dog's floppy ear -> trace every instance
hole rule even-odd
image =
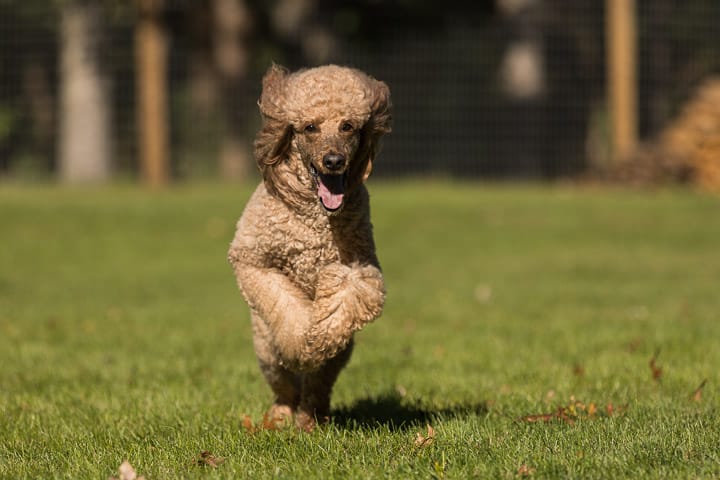
[[[373,99],[370,117],[361,130],[361,139],[355,161],[351,168],[351,181],[354,187],[361,184],[368,178],[372,170],[372,165],[380,146],[380,138],[385,134],[391,132],[392,126],[392,108],[389,89],[385,83],[368,77],[369,84]]]
[[[289,73],[285,68],[274,63],[266,73],[262,81],[263,87],[258,104],[262,116],[263,124],[256,136],[254,145],[255,151],[255,157],[258,167],[262,174],[267,188],[271,193],[275,193],[276,175],[275,166],[283,160],[287,155],[291,142],[293,130],[285,115],[282,104],[286,79]]]

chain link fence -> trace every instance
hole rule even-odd
[[[335,62],[355,66],[388,83],[393,95],[395,126],[376,165],[375,175],[390,177],[429,174],[468,178],[548,179],[583,175],[607,164],[611,158],[606,95],[605,1],[601,0],[506,0],[463,2],[400,1],[260,0],[176,0],[163,3],[156,18],[164,37],[167,58],[166,81],[171,175],[176,178],[221,177],[242,178],[253,173],[251,143],[259,121],[256,105],[262,75],[272,60],[292,68]],[[78,94],[79,116],[87,122],[79,143],[89,147],[105,134],[108,138],[88,157],[106,156],[113,176],[136,177],[139,170],[137,27],[140,15],[132,2],[69,0],[65,2],[0,0],[0,177],[39,178],[58,175],[62,170],[70,95]],[[720,71],[720,3],[716,0],[637,0],[636,12],[639,132],[642,139],[652,139],[677,112],[698,84]],[[84,68],[97,78],[95,84],[77,84],[78,93],[67,92],[71,71]],[[87,23],[73,28],[73,9]],[[72,65],[72,41],[82,60]],[[82,95],[95,87],[99,93],[91,100]],[[95,114],[90,103],[101,104]]]

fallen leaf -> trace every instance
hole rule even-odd
[[[556,393],[554,390],[550,390],[546,393],[545,397],[545,401],[548,403],[550,403],[554,397],[555,397]]]
[[[196,465],[203,466],[209,466],[213,468],[216,468],[226,460],[224,458],[216,457],[209,451],[204,451],[192,462]]]
[[[566,406],[559,406],[554,412],[537,414],[522,416],[519,420],[529,423],[544,422],[549,422],[555,420],[560,420],[570,424],[574,424],[574,420],[577,416],[574,397],[572,397],[570,405]]]
[[[627,410],[628,406],[627,404],[615,407],[612,403],[608,403],[606,407],[606,412],[607,416],[621,415],[622,414]]]
[[[525,464],[523,464],[518,468],[517,475],[522,476],[532,476],[536,471],[536,469]]]
[[[628,343],[627,348],[630,353],[633,353],[637,351],[643,343],[643,339],[639,337],[637,337],[633,339]]]
[[[281,430],[283,426],[287,425],[287,420],[284,418],[271,416],[266,412],[263,416],[262,425],[262,429],[267,430],[276,431]]]
[[[649,365],[651,369],[652,373],[652,377],[654,381],[659,381],[661,377],[663,372],[661,367],[657,365],[657,357],[659,356],[660,350],[658,349],[650,360]]]
[[[570,424],[574,424],[574,420],[568,414],[566,408],[561,406],[555,412],[549,413],[537,414],[524,416],[520,418],[520,420],[528,423],[545,422],[549,422],[557,419],[558,420],[564,421]]]
[[[252,434],[256,432],[256,428],[252,421],[251,417],[248,415],[244,415],[243,418],[242,424],[243,428],[249,433]]]
[[[243,428],[247,433],[252,434],[262,430],[277,431],[284,429],[292,424],[291,419],[283,416],[271,416],[269,412],[266,412],[263,416],[262,420],[256,424],[253,421],[249,415],[244,415],[241,424]],[[324,420],[329,421],[329,417],[325,417]]]
[[[109,480],[145,480],[145,476],[138,476],[135,470],[129,462],[126,460],[121,463],[118,469],[119,476],[117,477],[113,476],[109,477]]]
[[[519,418],[521,420],[529,423],[533,423],[537,422],[542,421],[548,422],[552,420],[556,417],[555,413],[548,413],[544,414],[527,415]]]
[[[431,425],[427,424],[427,436],[425,436],[419,432],[416,433],[416,437],[414,443],[415,446],[419,447],[423,447],[431,445],[434,441],[435,437],[435,430]]]
[[[574,396],[571,396],[570,401],[567,405],[558,406],[556,410],[552,412],[522,416],[517,420],[529,423],[544,422],[550,422],[556,420],[562,421],[572,425],[578,420],[595,418],[598,412],[597,406],[593,401],[586,405],[584,402],[576,400]],[[614,407],[611,403],[606,406],[606,413],[608,417],[623,412],[627,409],[627,405],[620,407]]]
[[[702,400],[702,391],[707,382],[707,379],[704,379],[694,392],[692,396],[693,401],[697,402],[701,402]]]

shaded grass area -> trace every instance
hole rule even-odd
[[[224,256],[250,187],[186,186],[155,194],[126,187],[79,189],[0,187],[0,452],[0,478],[108,478],[126,458],[146,478],[558,478],[712,478],[720,475],[719,373],[720,199],[684,191],[630,191],[565,187],[491,186],[440,182],[372,183],[375,236],[388,285],[388,301],[382,318],[359,334],[354,357],[337,384],[333,402],[334,424],[310,434],[267,431],[248,433],[241,425],[246,414],[257,421],[272,399],[254,360],[247,312]],[[573,420],[525,421],[527,416],[551,413],[574,402],[597,406],[598,414],[579,413]],[[225,460],[216,468],[196,464],[204,450]],[[427,435],[426,423],[434,427],[432,442],[417,442],[418,435]],[[655,356],[656,375],[648,365]],[[699,396],[693,393],[706,378]]]

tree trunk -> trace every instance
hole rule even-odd
[[[138,92],[138,102],[137,106],[139,133],[139,146],[141,173],[144,182],[153,187],[160,187],[168,183],[170,175],[170,149],[169,142],[170,130],[168,110],[167,60],[168,50],[166,34],[160,19],[163,4],[162,0],[140,0],[138,4],[140,16],[135,31],[136,51],[136,68]]]
[[[74,183],[104,181],[111,175],[111,105],[107,80],[103,77],[100,61],[101,6],[93,3],[78,1],[63,2],[61,26],[60,100],[59,125],[59,173],[61,181]]]

